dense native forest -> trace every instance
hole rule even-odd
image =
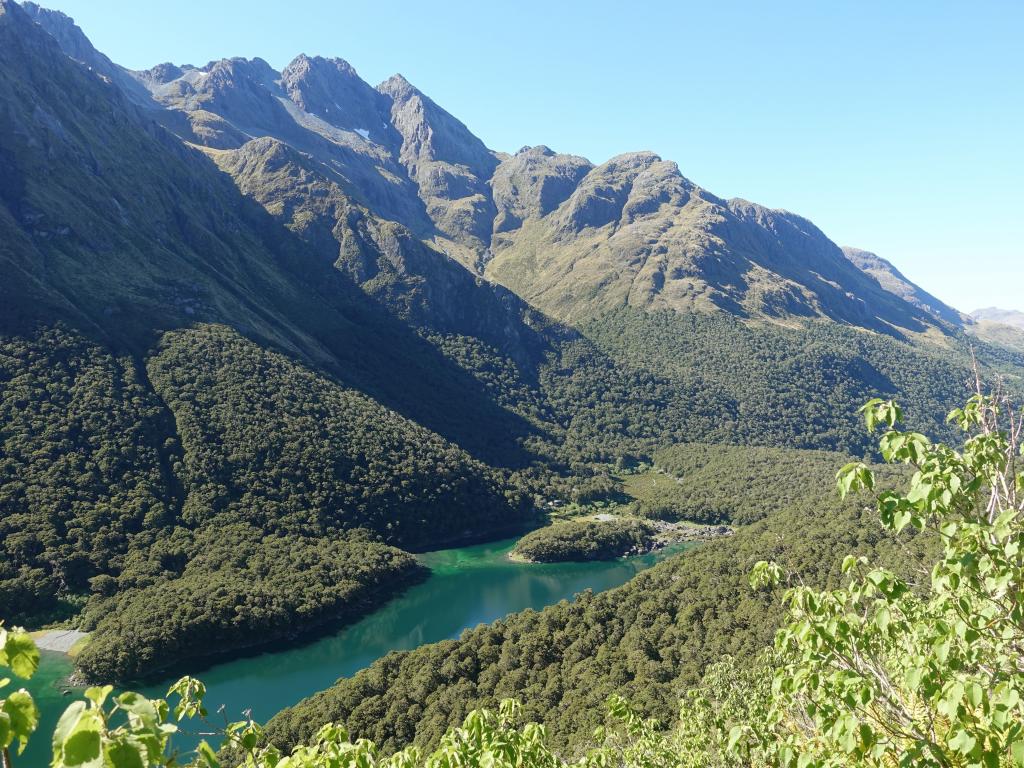
[[[730,523],[743,525],[755,522],[777,511],[805,503],[808,486],[826,490],[835,472],[838,456],[835,452],[756,447],[741,447],[693,443],[672,446],[654,453],[653,464],[675,482],[659,484],[654,492],[646,493],[637,503],[637,511],[640,515],[663,520],[688,520],[706,523]]]
[[[636,511],[644,516],[669,520],[748,523],[789,502],[786,497],[738,506],[736,489],[749,481],[741,466],[762,459],[788,472],[790,466],[767,450],[750,459],[725,451],[703,465],[693,441],[840,448],[857,455],[866,449],[849,413],[870,380],[841,367],[822,388],[827,408],[798,400],[803,387],[815,385],[803,372],[822,371],[824,341],[810,345],[816,356],[804,366],[772,368],[770,380],[778,389],[762,387],[769,365],[751,376],[729,366],[771,358],[741,349],[716,369],[716,346],[708,342],[708,358],[692,361],[692,377],[678,368],[646,374],[635,360],[618,365],[586,339],[570,339],[540,365],[532,383],[510,359],[453,337],[434,342],[502,400],[495,423],[478,425],[499,432],[510,415],[527,425],[519,445],[530,464],[490,465],[336,379],[258,345],[222,325],[168,333],[145,357],[117,353],[67,328],[8,338],[1,353],[4,456],[0,459],[3,558],[0,568],[3,615],[33,624],[75,616],[99,638],[122,624],[94,624],[114,595],[128,616],[132,602],[148,608],[155,579],[136,580],[129,572],[138,555],[172,534],[179,553],[158,569],[159,579],[214,584],[196,577],[202,566],[187,566],[199,551],[190,542],[208,526],[240,523],[269,535],[309,538],[361,529],[372,539],[408,549],[501,534],[539,521],[534,505],[549,499],[578,501],[607,494],[607,474],[616,461],[648,458],[670,475],[705,473],[723,486],[682,484],[665,499],[645,499]],[[922,372],[902,383],[909,400],[943,409],[966,384],[968,359],[948,351],[910,353]],[[694,339],[724,323],[727,341],[758,339],[769,348],[792,331],[766,328],[753,335],[726,321],[686,322]],[[142,675],[148,663],[104,668],[111,677]],[[924,420],[918,425],[932,434],[946,434],[946,426]],[[907,345],[885,339],[873,343],[894,353]],[[209,611],[229,610],[227,601],[203,600]],[[729,386],[703,384],[711,374]],[[745,390],[734,402],[728,388]],[[368,568],[382,561],[368,552]],[[857,365],[869,365],[871,347]],[[845,356],[836,340],[835,358]]]
[[[583,746],[603,716],[605,699],[617,691],[645,714],[668,722],[676,715],[680,690],[699,681],[704,668],[727,655],[751,660],[771,639],[783,613],[776,597],[751,591],[746,585],[747,573],[757,560],[773,559],[808,582],[820,586],[837,585],[841,558],[850,551],[895,565],[913,566],[907,552],[928,551],[928,537],[901,536],[898,541],[878,523],[876,513],[865,509],[867,497],[836,501],[834,472],[850,459],[840,454],[779,450],[789,469],[784,489],[772,489],[779,477],[771,461],[737,462],[734,449],[722,448],[721,481],[713,472],[693,473],[690,492],[736,509],[756,508],[767,488],[766,516],[725,539],[715,540],[645,571],[623,587],[535,611],[529,611],[465,632],[461,638],[391,655],[275,717],[267,726],[271,740],[283,748],[309,739],[324,722],[340,722],[356,737],[370,738],[384,748],[398,748],[410,742],[434,747],[448,728],[459,723],[475,707],[492,707],[508,696],[522,701],[525,718],[545,724],[552,745],[573,750]],[[879,484],[896,484],[902,473],[879,468]],[[772,506],[772,492],[786,499],[781,507]]]
[[[609,559],[629,553],[645,551],[650,547],[654,532],[653,526],[634,519],[616,519],[603,521],[584,520],[559,523],[536,530],[524,536],[517,542],[513,553],[519,557],[535,562],[582,561]]]
[[[939,345],[908,344],[908,340],[833,323],[801,324],[792,328],[760,322],[750,323],[724,313],[709,315],[667,312],[645,313],[624,307],[584,324],[585,333],[613,358],[640,365],[669,381],[683,383],[699,378],[692,395],[712,407],[722,420],[711,434],[715,441],[847,451],[862,455],[874,448],[855,418],[851,405],[875,396],[900,396],[919,429],[934,435],[953,435],[940,416],[969,392],[973,381],[972,354],[1006,385],[1020,390],[1023,359],[1009,351],[960,336],[945,337]],[[702,441],[690,436],[681,442]]]
[[[227,328],[210,327],[168,336],[143,368],[130,358],[117,359],[68,332],[54,331],[3,348],[3,502],[24,512],[3,516],[2,613],[18,621],[80,613],[82,627],[94,630],[95,648],[80,659],[82,670],[102,671],[102,678],[125,679],[168,666],[204,647],[203,632],[182,632],[189,622],[206,622],[226,645],[252,643],[248,628],[259,625],[258,594],[246,595],[248,579],[270,588],[266,642],[279,632],[294,633],[294,621],[305,615],[311,627],[329,617],[349,617],[408,581],[411,558],[374,540],[413,546],[450,541],[523,524],[530,500],[497,472],[477,462],[452,445],[372,401],[257,346]],[[235,553],[254,552],[227,562],[208,553],[210,536],[226,537],[230,531]],[[290,595],[289,587],[310,576],[303,563],[322,560],[319,605],[308,604],[318,589],[313,583]],[[194,615],[180,624],[178,597],[188,593]],[[276,549],[288,554],[277,562],[270,554],[267,536],[279,537]],[[152,634],[137,633],[133,628],[141,614],[149,618]],[[320,542],[346,538],[345,547],[335,553]],[[235,618],[246,602],[254,608],[241,625]]]
[[[1020,763],[1022,714],[1019,647],[1022,624],[1015,591],[1022,575],[1019,480],[1012,467],[1020,454],[1019,425],[1004,398],[976,395],[950,419],[971,435],[961,452],[899,428],[902,410],[892,401],[873,400],[862,409],[870,432],[881,425],[880,453],[888,463],[915,467],[908,491],[898,487],[907,475],[899,472],[895,488],[872,467],[852,461],[837,473],[841,496],[878,489],[877,510],[880,534],[847,551],[834,578],[804,558],[782,545],[747,569],[748,588],[778,609],[779,628],[771,649],[709,663],[699,682],[680,689],[678,717],[667,729],[659,719],[647,718],[617,690],[607,696],[601,725],[568,751],[512,697],[489,709],[474,709],[435,737],[432,751],[409,746],[386,758],[372,740],[352,738],[344,723],[294,722],[293,730],[310,730],[304,744],[287,746],[288,735],[246,720],[221,725],[207,735],[223,735],[227,744],[219,755],[203,740],[194,755],[207,768],[228,764],[317,768],[329,766],[607,766],[784,766],[925,765],[1012,766]],[[112,686],[92,688],[68,707],[53,736],[54,768],[94,763],[115,766],[175,765],[179,757],[171,744],[179,722],[208,721],[202,682],[185,676],[167,691],[175,707],[128,692],[111,697]],[[383,659],[371,672],[436,648],[453,657],[464,679],[473,676],[483,658],[505,661],[494,644],[474,644],[484,633],[512,629],[506,621],[450,642]],[[24,688],[0,700],[4,762],[11,766],[11,746],[23,748],[36,729],[39,711]],[[22,679],[33,676],[40,658],[27,632],[0,627],[0,668]],[[583,638],[562,633],[549,636],[549,656],[582,649]],[[520,615],[527,627],[553,628],[552,609]],[[651,571],[631,585],[604,595],[621,598],[641,582],[663,582]],[[628,691],[633,676],[616,673],[616,685]],[[407,711],[403,709],[378,712],[390,722]],[[548,646],[524,648],[536,657]],[[552,690],[533,690],[533,701]],[[418,667],[436,676],[439,667]],[[633,627],[619,627],[623,640]],[[592,610],[601,597],[583,603]],[[417,717],[429,714],[414,704]]]
[[[0,492],[0,614],[6,627],[75,627],[91,633],[76,662],[80,674],[99,683],[147,679],[224,654],[320,631],[362,616],[423,575],[412,552],[537,529],[519,547],[532,560],[603,556],[643,544],[654,521],[728,523],[738,532],[661,564],[620,589],[515,615],[452,640],[388,656],[273,719],[265,737],[283,749],[308,740],[328,721],[388,748],[451,745],[458,722],[574,756],[587,750],[609,697],[625,696],[638,713],[671,723],[689,686],[736,691],[752,706],[766,696],[763,651],[780,625],[879,591],[893,602],[923,591],[893,586],[944,545],[947,569],[964,548],[968,578],[975,546],[996,560],[1017,558],[1016,533],[974,514],[985,488],[1007,480],[985,403],[947,423],[943,415],[966,399],[977,377],[1012,396],[1022,393],[1019,336],[1001,346],[970,337],[967,321],[949,307],[940,316],[883,288],[809,222],[792,214],[714,197],[651,152],[619,156],[600,166],[541,147],[497,154],[401,76],[371,88],[345,62],[299,57],[281,73],[256,58],[130,73],[109,60],[62,14],[0,0]],[[116,699],[130,726],[156,727],[142,754],[130,727],[109,741],[101,688],[61,727],[57,765],[98,765],[100,745],[113,765],[160,763],[168,713],[130,697]],[[971,668],[985,682],[957,680],[970,706],[944,705],[939,736],[976,758],[978,742],[960,720],[1011,694],[984,670],[1011,668],[1019,632]],[[851,597],[801,595],[798,609],[746,584],[756,562],[765,585],[791,573],[808,589],[839,586],[848,553],[892,568]],[[876,442],[857,419],[856,407],[872,396],[900,399],[921,435]],[[31,703],[15,691],[0,707],[0,741],[6,747],[32,725]],[[472,709],[519,698],[522,716],[548,727],[518,735]],[[0,662],[19,676],[32,670],[30,642],[13,630],[0,639]],[[633,518],[615,523],[551,522],[552,510],[594,511],[625,503]],[[964,421],[984,438],[957,457],[927,440],[956,440]],[[859,460],[853,491],[842,503],[832,493],[836,467]],[[885,496],[880,514],[864,509],[870,494],[908,481],[914,496]],[[324,108],[340,103],[375,130],[372,139]],[[965,620],[955,630],[968,647],[989,626]],[[880,459],[931,467],[934,477],[877,465]],[[855,754],[867,737],[844,720],[840,729]],[[785,733],[785,724],[759,722],[746,736]],[[930,522],[952,516],[974,543]],[[640,493],[635,467],[654,467],[652,486]],[[338,730],[326,742],[362,763]],[[1018,733],[996,745],[1024,756]],[[615,717],[642,730],[621,700]],[[913,658],[907,680],[931,679]],[[792,693],[817,672],[787,679]],[[992,509],[1014,508],[1015,500],[996,497]]]

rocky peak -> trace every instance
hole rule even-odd
[[[417,186],[419,196],[440,235],[464,250],[458,257],[474,268],[482,261],[489,244],[496,210],[487,184],[499,162],[498,158],[462,123],[413,86],[402,75],[394,75],[376,89],[388,100],[391,124],[401,137],[398,159]]]
[[[184,73],[184,69],[169,62],[156,65],[148,70],[137,73],[140,77],[151,80],[158,83],[164,84],[180,78]],[[187,66],[186,69],[192,69]]]
[[[465,125],[413,86],[401,74],[396,74],[380,85],[377,90],[389,98],[392,123],[403,138],[402,159],[413,165],[420,161],[440,161],[463,166],[483,181],[489,179],[498,163],[497,158]]]
[[[260,58],[246,59],[242,56],[210,62],[203,69],[210,77],[223,84],[234,83],[241,79],[250,81],[265,88],[274,88],[281,77],[266,61]]]
[[[421,95],[420,91],[413,86],[402,74],[396,73],[389,78],[378,85],[375,89],[397,101],[404,101],[414,95]]]
[[[594,166],[584,158],[572,155],[559,155],[545,145],[533,147],[523,147],[514,155],[503,160],[492,177],[491,184],[494,201],[498,211],[494,227],[496,233],[515,229],[525,221],[539,219],[556,209],[572,194],[580,182]]]
[[[43,8],[33,2],[24,2],[20,8],[18,15],[27,17],[37,24],[56,40],[61,49],[66,55],[89,68],[106,80],[115,84],[133,101],[137,104],[148,106],[152,103],[148,92],[125,70],[111,61],[108,57],[96,50],[82,30],[76,25],[73,18],[59,11]],[[16,4],[10,0],[0,0],[0,7],[18,8]]]
[[[237,138],[237,132],[252,135],[295,132],[294,121],[278,99],[284,94],[278,82],[281,76],[263,59],[230,58],[212,61],[201,68],[162,66],[138,75],[142,83],[150,90],[153,98],[166,107],[179,110],[194,118],[214,121],[218,127],[216,135],[230,133]],[[235,138],[227,142],[203,140],[201,132],[193,139],[216,146],[238,146]],[[176,70],[180,72],[178,78],[168,79]]]
[[[671,202],[678,206],[684,205],[694,186],[681,175],[675,162],[665,162],[653,152],[633,152],[619,155],[594,168],[585,176],[559,213],[559,225],[564,231],[579,232],[588,227],[598,228],[611,224],[629,224],[638,217],[656,210],[661,204]]]
[[[291,101],[303,110],[318,117],[335,126],[359,133],[365,139],[397,149],[402,139],[389,123],[390,105],[386,97],[360,78],[355,69],[341,58],[326,59],[318,56],[312,58],[303,54],[294,59],[282,72],[281,83]]]

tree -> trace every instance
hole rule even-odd
[[[904,581],[885,568],[870,567],[863,558],[847,557],[842,566],[850,579],[847,588],[824,592],[799,585],[785,591],[789,619],[775,638],[778,661],[770,699],[758,722],[737,723],[731,730],[730,745],[752,763],[805,768],[831,766],[1024,766],[1024,556],[1022,552],[1024,497],[1019,463],[1022,421],[1003,397],[976,394],[963,409],[953,410],[948,419],[970,435],[961,451],[929,441],[923,434],[899,430],[903,412],[892,401],[871,400],[861,410],[869,430],[883,426],[879,449],[886,462],[909,464],[914,470],[907,493],[883,492],[877,500],[881,522],[897,534],[909,527],[939,539],[942,554],[918,582]],[[837,480],[842,494],[859,487],[873,487],[873,473],[856,462],[841,469]],[[761,562],[750,577],[754,585],[776,582],[782,574],[777,565]]]
[[[641,768],[921,766],[948,768],[999,768],[1024,765],[1024,555],[1021,551],[1024,473],[1017,470],[1024,422],[1002,397],[977,395],[949,419],[970,435],[960,451],[899,428],[903,413],[893,401],[872,400],[861,409],[869,430],[882,426],[879,450],[886,461],[914,468],[907,492],[884,491],[876,502],[881,521],[897,536],[909,528],[935,540],[937,555],[932,566],[910,580],[851,555],[842,563],[848,586],[831,590],[813,589],[797,581],[784,592],[787,617],[771,648],[751,666],[725,659],[709,669],[701,685],[685,694],[678,723],[671,730],[639,715],[618,695],[609,700],[609,725],[595,733],[595,746],[572,763],[550,750],[542,725],[517,726],[518,705],[506,700],[496,713],[476,709],[427,756],[413,746],[384,757],[369,740],[351,741],[342,726],[329,725],[287,755],[265,742],[263,729],[247,720],[216,731],[229,748],[220,757],[204,742],[195,755],[208,768],[219,768],[221,761],[254,768]],[[180,759],[171,742],[181,720],[204,717],[202,683],[185,677],[170,690],[178,705],[126,693],[111,698],[111,687],[91,688],[68,708],[54,733],[54,768],[172,766]],[[0,701],[0,736],[5,768],[12,767],[11,745],[23,748],[39,717],[29,694],[19,689]],[[35,672],[39,656],[24,630],[0,630],[0,666],[23,678]],[[838,472],[840,494],[875,485],[875,475],[868,466],[855,461]],[[762,560],[750,575],[754,587],[777,585],[786,577],[778,565]]]

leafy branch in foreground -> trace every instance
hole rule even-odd
[[[752,763],[805,768],[831,766],[1024,766],[1024,609],[1021,602],[1024,579],[1021,517],[1024,503],[1017,463],[1020,454],[1021,420],[1001,397],[977,395],[948,419],[970,435],[960,452],[898,427],[903,415],[896,404],[875,399],[860,409],[870,430],[883,425],[879,448],[886,462],[908,464],[914,471],[907,493],[883,492],[877,500],[882,523],[896,533],[910,527],[939,536],[943,552],[922,585],[909,584],[887,569],[870,567],[865,559],[848,556],[842,565],[850,580],[847,588],[821,592],[800,585],[787,590],[788,622],[776,636],[778,665],[760,730],[745,722],[733,726],[732,745]],[[837,478],[841,494],[875,484],[870,470],[858,463],[842,468]],[[751,583],[778,582],[778,570],[763,562],[756,567]]]
[[[545,728],[536,724],[518,727],[519,706],[508,700],[495,712],[475,710],[428,755],[413,747],[384,756],[370,740],[352,741],[341,725],[325,725],[310,742],[285,754],[266,742],[262,728],[247,720],[203,734],[220,737],[229,750],[218,754],[204,741],[190,758],[209,768],[219,768],[220,760],[252,768],[605,768],[632,766],[647,768],[812,768],[918,766],[942,768],[998,768],[1024,765],[1024,556],[1021,552],[1024,474],[1018,471],[1023,423],[1003,398],[978,394],[949,418],[969,436],[960,451],[899,428],[903,414],[894,403],[874,399],[861,410],[870,429],[882,427],[879,450],[887,462],[909,465],[914,471],[906,493],[881,492],[877,504],[881,522],[896,535],[910,527],[938,539],[942,554],[917,584],[853,555],[843,561],[848,586],[823,592],[798,583],[785,591],[786,622],[758,664],[742,666],[725,659],[709,668],[701,685],[684,695],[677,724],[669,730],[637,714],[621,696],[610,698],[608,726],[597,730],[591,751],[570,762],[547,746]],[[168,692],[180,699],[176,707],[129,692],[111,698],[111,688],[91,688],[65,712],[54,735],[53,768],[176,766],[182,756],[170,744],[181,720],[205,717],[202,683],[185,677]],[[16,740],[21,750],[39,719],[30,695],[21,689],[0,702],[0,732],[5,768],[12,768],[10,748]],[[26,632],[0,630],[0,664],[21,678],[32,675],[39,656]],[[854,462],[837,473],[840,494],[875,486],[871,469]],[[778,565],[761,561],[750,575],[754,587],[778,585],[785,575]]]

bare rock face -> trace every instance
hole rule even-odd
[[[363,290],[406,321],[436,332],[472,335],[506,351],[513,359],[526,360],[541,342],[526,320],[533,314],[521,300],[505,288],[483,280],[416,237],[409,229],[398,223],[380,219],[344,192],[340,179],[311,158],[274,139],[260,137],[233,151],[214,154],[218,166],[232,177],[240,190],[265,208],[309,245],[314,255],[350,276]]]
[[[693,185],[681,176],[675,163],[662,161],[657,155],[648,151],[620,155],[599,166],[586,175],[557,217],[557,225],[565,233],[579,233],[588,228],[599,228],[607,225],[622,226],[631,224],[643,215],[654,213],[663,204],[685,205]]]
[[[390,123],[390,104],[387,98],[361,79],[351,65],[339,58],[327,59],[318,56],[310,57],[303,54],[294,59],[282,72],[281,83],[291,101],[307,113],[315,115],[336,126],[355,132],[364,139],[397,150],[401,143],[401,137]]]
[[[514,155],[502,161],[490,179],[494,202],[498,212],[494,222],[494,231],[498,233],[516,229],[525,221],[540,219],[553,211],[570,196],[593,166],[589,161],[581,157],[556,153],[545,146],[523,148]]]
[[[190,68],[184,70],[179,78],[152,87],[153,98],[165,106],[189,112],[201,110],[218,115],[239,130],[249,134],[266,131],[285,132],[291,130],[293,122],[278,98],[281,92],[277,82],[279,75],[262,59],[232,58],[212,62],[201,69]]]
[[[724,201],[684,178],[675,163],[664,161],[652,152],[622,154],[590,170],[558,208],[539,218],[525,217],[522,226],[495,236],[487,274],[562,320],[581,321],[623,304],[649,310],[724,311],[743,317],[785,318],[822,317],[886,332],[893,326],[915,331],[923,329],[935,319],[880,288],[877,282],[857,269],[821,231],[803,217],[740,200]]]
[[[684,178],[676,164],[649,152],[625,153],[596,166],[582,157],[557,153],[545,146],[525,147],[513,155],[499,155],[487,148],[466,126],[398,74],[373,89],[345,60],[299,55],[280,74],[261,59],[224,59],[199,67],[166,63],[143,72],[127,72],[96,51],[70,18],[26,2],[26,13],[56,39],[66,53],[124,91],[138,106],[148,107],[153,118],[187,141],[217,150],[240,150],[254,139],[269,138],[308,157],[360,216],[387,222],[473,271],[497,281],[559,318],[576,322],[622,305],[651,310],[726,312],[742,317],[779,320],[822,317],[875,330],[921,330],[932,324],[962,326],[961,315],[918,288],[876,255],[850,248],[844,253],[807,219],[746,201],[721,199]]]
[[[498,158],[459,121],[429,99],[399,74],[379,85],[378,90],[390,100],[391,123],[402,137],[399,159],[419,188],[419,194],[438,230],[445,237],[479,255],[485,251],[488,245],[496,211],[487,183],[498,165]]]

